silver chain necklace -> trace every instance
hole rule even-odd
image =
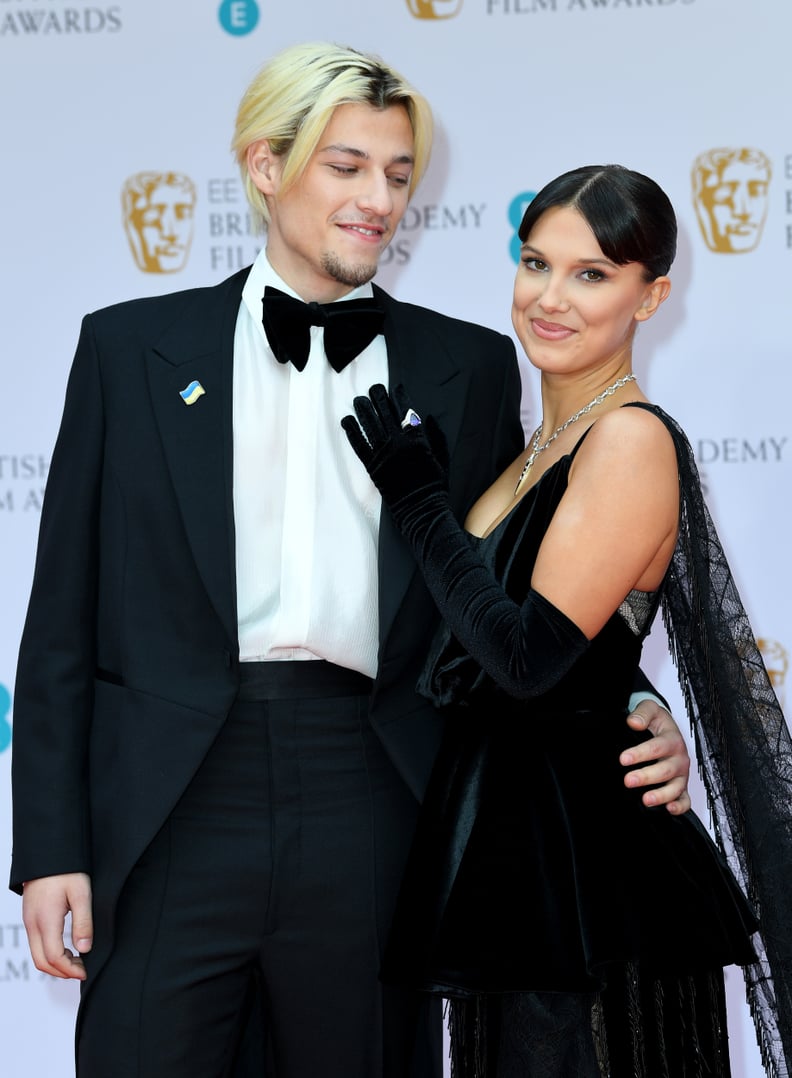
[[[637,377],[633,372],[619,379],[601,392],[587,404],[575,413],[556,429],[552,435],[543,443],[539,444],[542,428],[541,423],[533,435],[530,453],[521,472],[514,491],[515,497],[523,481],[530,471],[537,457],[552,444],[560,434],[623,386]]]

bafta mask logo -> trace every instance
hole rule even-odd
[[[753,250],[760,241],[767,211],[769,186],[772,173],[771,163],[762,151],[750,148],[714,149],[702,154],[695,160],[692,171],[693,200],[702,234],[709,249],[719,253],[741,253]]]
[[[414,17],[425,20],[439,20],[456,16],[461,9],[463,0],[407,0],[407,6]]]
[[[786,650],[778,641],[767,638],[757,638],[757,644],[760,651],[772,685],[782,707],[784,706],[785,688],[786,678],[789,666],[789,656]]]
[[[135,261],[139,269],[147,273],[171,273],[181,271],[186,264],[192,239],[196,191],[193,182],[184,174],[172,172],[139,172],[125,182],[122,192],[124,226]]]

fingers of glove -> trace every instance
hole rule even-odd
[[[353,401],[354,410],[361,428],[370,446],[375,449],[385,443],[387,439],[387,432],[378,413],[376,406],[367,396],[356,396]]]
[[[362,432],[359,422],[353,415],[347,415],[341,419],[341,425],[345,432],[349,442],[353,450],[367,468],[373,454],[372,448]]]
[[[397,405],[383,384],[376,384],[371,387],[369,392],[370,398],[376,410],[383,427],[387,433],[392,434],[401,429],[401,418],[404,412],[399,412]],[[395,394],[401,389],[402,396],[404,394],[403,387],[396,387]]]
[[[447,442],[444,434],[433,416],[429,415],[414,426],[408,426],[408,431],[416,436],[425,435],[432,451],[443,468],[447,469],[449,462],[449,456]],[[413,410],[410,400],[403,384],[399,383],[394,388],[392,392],[392,401],[395,408],[394,416],[400,427],[406,415]]]

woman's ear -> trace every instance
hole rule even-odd
[[[634,317],[636,321],[644,321],[650,318],[669,295],[671,288],[671,280],[666,276],[659,276],[648,284],[643,300]]]

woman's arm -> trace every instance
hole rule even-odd
[[[670,435],[661,420],[644,408],[620,408],[606,414],[593,425],[571,464],[567,489],[547,529],[534,566],[531,585],[575,622],[590,640],[597,634],[632,588],[652,592],[660,586],[672,554],[678,526],[679,492],[676,452]]]
[[[481,560],[449,509],[442,453],[433,451],[434,428],[429,424],[403,428],[399,417],[407,409],[393,402],[383,387],[372,387],[371,397],[355,400],[357,420],[347,416],[343,423],[352,445],[371,474],[395,520],[413,550],[437,607],[462,646],[507,693],[521,699],[544,693],[566,673],[633,586],[637,586],[675,526],[678,493],[665,498],[669,504],[662,515],[661,467],[640,468],[635,459],[646,454],[654,457],[666,442],[670,461],[675,449],[660,422],[648,413],[628,417],[609,437],[587,438],[573,466],[575,474],[543,541],[530,591],[522,605],[510,599]],[[648,506],[635,499],[646,483],[650,493]],[[631,441],[638,447],[626,465],[622,459]],[[671,491],[677,474],[672,465],[673,481],[664,485]],[[610,487],[625,486],[624,493],[617,495]],[[623,452],[613,451],[615,441]]]
[[[356,400],[357,419],[349,415],[342,423],[352,445],[383,493],[383,498],[421,560],[430,590],[444,617],[452,621],[455,633],[497,683],[509,688],[518,679],[517,695],[541,691],[541,686],[562,676],[586,645],[586,638],[572,621],[557,636],[550,630],[541,654],[526,645],[529,634],[542,629],[541,624],[528,622],[540,604],[531,603],[530,615],[508,599],[474,553],[467,537],[449,512],[443,446],[434,447],[440,436],[429,420],[422,429],[402,430],[401,422],[409,403],[400,398],[395,405],[381,386],[372,388],[372,397]],[[652,738],[626,750],[619,760],[626,769],[625,784],[631,787],[653,787],[642,794],[646,805],[664,805],[671,814],[682,814],[691,807],[686,787],[691,763],[684,740],[670,713],[648,700],[626,719],[631,728],[650,731]],[[678,497],[674,462],[673,505],[667,494],[665,510],[675,521]],[[486,637],[501,626],[507,628],[504,647]],[[640,483],[634,516],[647,514]],[[660,463],[670,447],[660,438],[659,453],[652,456]],[[557,626],[564,627],[564,616],[555,610],[553,619]],[[631,489],[638,477],[638,468],[625,481]],[[576,469],[575,480],[578,484],[588,469]],[[640,411],[624,408],[621,414]]]

